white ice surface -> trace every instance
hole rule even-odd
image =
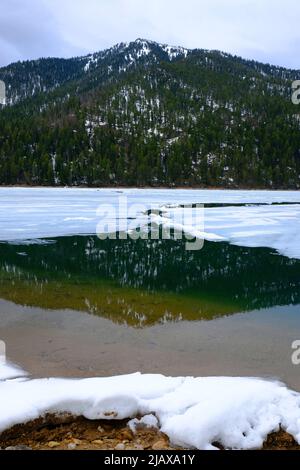
[[[288,257],[300,259],[300,204],[294,205],[277,205],[255,206],[233,206],[227,207],[205,208],[204,213],[203,230],[198,232],[195,228],[196,213],[198,209],[193,209],[190,216],[188,210],[180,208],[168,209],[164,217],[156,217],[155,221],[167,227],[171,224],[167,219],[169,216],[171,221],[182,220],[187,233],[206,240],[217,241],[227,241],[235,245],[247,247],[265,247],[275,249],[281,254]],[[171,223],[175,229],[177,224]]]
[[[145,375],[137,374],[107,378],[75,379],[31,379],[4,380],[0,381],[0,433],[16,424],[27,422],[50,413],[67,413],[84,416],[88,419],[118,419],[133,418],[138,415],[154,414],[158,420],[160,429],[169,436],[173,444],[200,449],[211,449],[214,442],[218,442],[226,448],[243,449],[260,448],[268,434],[279,429],[280,425],[300,443],[300,394],[289,390],[283,384],[252,378],[227,378],[223,377],[199,378],[172,378],[159,375]]]
[[[42,188],[0,188],[0,241],[21,242],[32,239],[35,244],[37,239],[71,235],[95,234],[101,218],[101,207],[110,204],[109,213],[113,221],[113,211],[115,207],[117,220],[123,223],[131,216],[122,208],[118,211],[119,197],[127,196],[129,208],[139,205],[132,213],[136,215],[135,220],[130,221],[131,227],[147,222],[148,218],[143,214],[145,208],[165,208],[164,218],[181,211],[179,204],[234,204],[230,207],[206,207],[204,213],[204,229],[193,225],[193,221],[184,220],[184,228],[191,233],[208,240],[225,240],[238,245],[256,247],[261,246],[275,249],[282,254],[291,257],[300,258],[300,192],[296,191],[250,191],[228,190],[190,190],[126,189]],[[270,204],[267,206],[252,206],[238,207],[233,205],[242,203],[249,204]],[[273,203],[299,203],[294,205],[270,205]]]

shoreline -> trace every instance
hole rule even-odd
[[[0,185],[0,189],[9,189],[13,188],[26,189],[74,189],[99,190],[130,190],[134,189],[139,190],[180,190],[195,191],[199,190],[214,191],[257,191],[280,192],[292,192],[290,191],[300,192],[300,188],[277,188],[255,187],[249,187],[245,186],[237,187],[230,187],[222,186],[224,187],[204,186],[174,186],[170,185],[158,186],[135,186],[137,185],[129,186],[125,185],[125,186],[120,185],[98,186],[74,185],[75,186],[55,185],[51,186],[45,185],[24,185],[20,184],[12,185]]]
[[[269,447],[300,448],[299,435],[299,394],[289,389],[282,383],[244,377],[168,377],[158,374],[136,374],[82,380],[57,378],[37,379],[30,378],[26,372],[10,367],[2,368],[0,384],[2,399],[0,410],[0,447],[9,450],[42,450],[54,449],[61,450],[145,450],[192,449],[207,450],[230,449],[251,450]],[[12,379],[11,371],[18,380]],[[16,399],[19,405],[15,409]],[[236,432],[232,436],[233,426]]]

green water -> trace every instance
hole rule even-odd
[[[257,249],[232,246],[226,243],[206,242],[201,251],[186,251],[184,240],[110,240],[100,241],[97,237],[77,236],[54,239],[46,244],[18,245],[0,243],[0,298],[21,305],[55,310],[72,309],[108,318],[117,323],[123,323],[137,327],[145,327],[159,322],[210,319],[226,315],[279,306],[300,304],[300,261],[280,256],[268,249],[261,248]]]

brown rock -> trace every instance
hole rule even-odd
[[[132,441],[133,439],[133,435],[130,429],[124,429],[118,434],[118,438],[121,440],[125,440]]]
[[[49,448],[55,448],[61,445],[59,444],[61,443],[54,441],[49,441],[51,442],[47,442],[49,443],[47,444]]]
[[[152,449],[155,450],[164,450],[168,448],[168,445],[166,441],[162,439],[161,439],[157,441],[152,445]]]
[[[94,444],[97,445],[103,445],[103,441],[98,439],[91,442]]]
[[[76,444],[77,445],[83,444],[82,443],[82,441],[78,439],[74,438],[72,439],[72,443]]]

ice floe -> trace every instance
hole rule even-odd
[[[286,205],[246,206],[238,206],[222,207],[204,208],[203,219],[203,232],[197,233],[197,230],[192,230],[193,224],[193,217],[196,221],[195,215],[197,211],[203,209],[193,209],[191,219],[189,219],[187,210],[183,208],[177,208],[169,209],[166,214],[169,218],[156,216],[156,223],[160,223],[164,226],[168,227],[172,224],[174,228],[179,225],[173,222],[182,219],[184,222],[183,227],[187,232],[197,237],[202,237],[206,240],[219,241],[227,241],[236,245],[248,247],[266,247],[276,250],[281,254],[288,257],[300,259],[300,205]]]

